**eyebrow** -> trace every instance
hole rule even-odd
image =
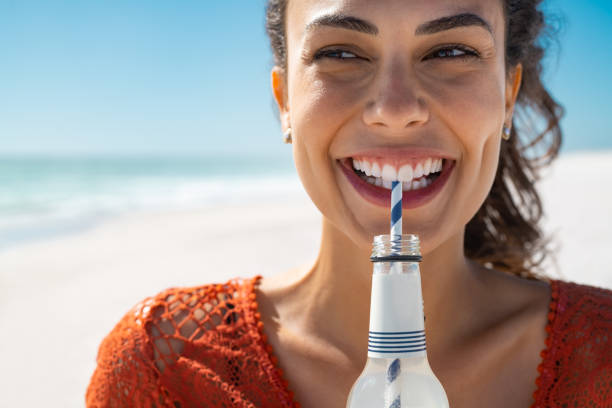
[[[461,13],[436,19],[422,24],[417,27],[415,31],[415,35],[425,35],[432,34],[460,27],[476,26],[486,29],[490,34],[494,34],[492,28],[484,19],[477,15],[472,13]],[[348,29],[376,36],[379,31],[376,25],[366,20],[361,19],[357,17],[340,14],[328,14],[316,18],[306,26],[306,31],[310,31],[318,27],[324,26]]]
[[[484,28],[492,35],[493,31],[491,27],[484,19],[477,15],[472,13],[462,13],[455,15],[441,18],[419,25],[415,31],[415,35],[432,34],[459,27],[476,26]]]

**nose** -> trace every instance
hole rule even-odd
[[[427,122],[429,118],[429,111],[420,93],[417,79],[400,61],[396,61],[385,70],[381,70],[379,77],[373,86],[374,98],[367,103],[363,115],[363,120],[367,125],[384,127],[390,130],[400,130],[421,125]]]

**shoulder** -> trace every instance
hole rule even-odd
[[[550,327],[552,344],[556,357],[575,369],[585,369],[587,365],[602,364],[612,368],[612,314],[612,290],[578,283],[556,280],[553,285],[553,296]]]
[[[548,329],[547,352],[541,368],[541,376],[545,383],[540,385],[546,388],[545,394],[557,403],[579,404],[576,406],[587,406],[601,396],[596,394],[597,387],[604,387],[612,381],[612,290],[566,281],[554,280],[552,284],[553,289],[549,324]],[[612,403],[612,397],[605,402]]]
[[[103,340],[99,346],[96,362],[96,368],[91,378],[86,394],[86,406],[91,408],[98,407],[122,406],[131,401],[137,402],[140,406],[150,406],[146,401],[148,400],[162,398],[157,382],[156,374],[151,359],[151,350],[143,324],[142,303],[139,303],[127,312]],[[149,303],[151,299],[147,299],[143,303]]]
[[[595,329],[603,325],[612,325],[612,290],[594,286],[565,281],[558,280],[554,281],[554,291],[553,295],[557,298],[556,322],[559,329],[574,329],[582,327],[584,329]]]
[[[239,320],[239,314],[244,313],[244,304],[248,302],[252,288],[260,276],[250,279],[233,279],[223,283],[212,283],[195,287],[169,288],[143,300],[130,309],[103,340],[98,350],[96,370],[92,376],[87,392],[87,406],[123,406],[123,399],[128,398],[130,402],[140,401],[140,406],[149,406],[145,399],[151,401],[164,399],[165,393],[160,381],[165,369],[176,361],[191,342],[204,337],[212,345],[215,341],[214,333],[220,330],[230,334]]]
[[[195,287],[170,288],[158,294],[140,305],[143,327],[148,340],[151,345],[153,362],[161,374],[168,364],[173,364],[178,358],[191,350],[189,346],[198,341],[209,346],[218,343],[221,337],[240,336],[245,318],[247,319],[254,287],[260,276],[249,279],[234,278],[224,283],[213,283]]]

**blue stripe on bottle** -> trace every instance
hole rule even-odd
[[[369,336],[369,339],[378,339],[393,340],[397,339],[401,340],[406,339],[417,339],[424,338],[426,334],[421,334],[423,335],[413,336]]]
[[[382,353],[403,353],[416,352],[426,350],[426,341],[424,329],[419,331],[399,332],[378,332],[370,331],[368,342],[368,351]],[[372,334],[377,334],[377,336],[373,336]]]
[[[384,350],[372,349],[368,348],[368,351],[379,353],[406,353],[417,352],[426,350],[426,346],[422,348],[416,349],[408,349],[388,350]]]
[[[378,346],[374,344],[368,344],[369,349],[370,348],[381,349],[381,350],[386,349],[395,349],[410,350],[421,347],[426,347],[426,343],[421,343],[419,344],[414,344],[410,346]]]

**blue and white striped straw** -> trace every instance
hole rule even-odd
[[[402,183],[398,181],[393,181],[391,193],[391,246],[392,252],[399,253],[402,244],[394,245],[394,236],[402,235]],[[385,396],[385,408],[401,408],[400,383],[398,378],[401,373],[401,369],[400,360],[396,358],[391,361],[387,368]],[[401,273],[401,270],[398,270],[399,264],[391,264],[392,272]]]
[[[390,233],[392,239],[394,235],[402,235],[402,182],[398,181],[392,181],[391,200],[391,229]]]

